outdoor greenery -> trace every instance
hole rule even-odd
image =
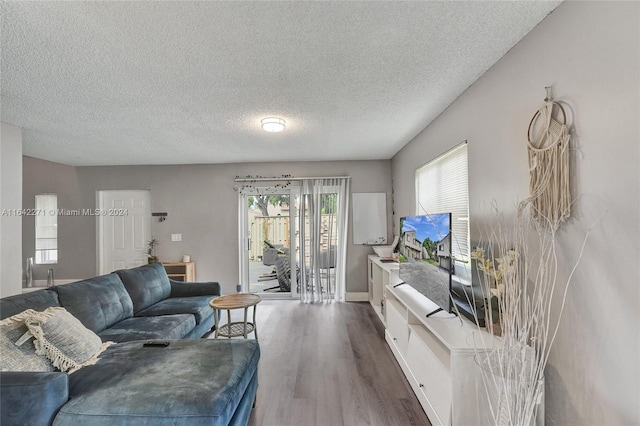
[[[335,214],[337,211],[337,194],[323,194],[321,198],[321,204],[322,202],[321,211],[322,214]]]
[[[271,205],[275,207],[290,206],[290,195],[274,194],[267,194],[263,195],[254,195],[246,197],[249,209],[259,209],[263,217],[269,217],[268,206]],[[321,197],[321,214],[335,214],[337,211],[337,194],[332,193],[330,194],[323,194]]]
[[[290,199],[289,195],[270,195],[266,194],[266,195],[247,196],[248,208],[255,208],[259,209],[263,216],[267,217],[269,216],[268,209],[268,205],[277,206],[290,206]]]
[[[437,242],[433,241],[429,238],[428,237],[422,242],[422,246],[425,248],[426,251],[429,255],[431,258],[437,251]]]

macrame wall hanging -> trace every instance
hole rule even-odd
[[[555,231],[570,215],[571,198],[570,189],[570,148],[571,136],[568,129],[565,110],[561,104],[552,99],[550,87],[546,87],[546,96],[544,105],[533,115],[527,132],[528,148],[528,160],[530,176],[529,197],[523,202],[522,207],[530,205],[533,218],[548,225]]]

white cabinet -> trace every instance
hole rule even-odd
[[[442,424],[449,424],[450,416],[450,409],[452,402],[450,362],[450,356],[446,348],[441,348],[441,343],[422,327],[410,326],[410,333],[406,359],[408,367],[417,383],[422,399],[426,399],[433,411],[438,417]],[[433,349],[443,349],[438,351]]]
[[[386,322],[383,310],[384,291],[387,285],[399,283],[399,266],[397,262],[382,262],[378,256],[374,255],[368,255],[368,291],[369,293],[368,300],[384,325]]]
[[[466,319],[444,312],[427,315],[437,309],[437,305],[408,285],[400,285],[399,264],[381,262],[377,255],[369,255],[368,266],[369,301],[385,326],[385,338],[415,394],[433,425],[458,425],[489,424],[491,418],[486,397],[486,391],[479,368],[475,360],[475,355],[495,346],[499,340]],[[544,404],[540,404],[537,418],[538,425],[544,424]]]
[[[402,356],[406,356],[407,349],[409,338],[409,331],[407,319],[406,310],[399,307],[394,306],[395,301],[391,300],[387,305],[386,318],[386,332],[397,347]]]
[[[408,285],[394,286],[388,285],[385,292],[386,324],[385,338],[422,406],[433,425],[458,425],[475,424],[479,417],[476,401],[477,366],[473,360],[474,355],[479,351],[494,344],[493,337],[465,319],[443,312],[427,317],[437,306]]]

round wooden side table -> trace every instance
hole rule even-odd
[[[247,335],[253,332],[256,340],[258,339],[256,323],[256,305],[262,300],[258,295],[246,293],[240,293],[221,296],[210,301],[209,303],[213,311],[215,322],[215,333],[214,338],[223,337],[238,337],[242,336],[247,340]],[[231,310],[244,308],[244,322],[231,322]],[[227,314],[228,320],[227,324],[219,325],[219,310],[227,310]],[[253,322],[247,322],[248,307],[254,306],[253,313]]]

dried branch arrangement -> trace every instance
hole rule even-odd
[[[551,88],[547,88],[545,103],[531,120],[527,136],[530,179],[530,196],[518,205],[515,218],[507,221],[494,204],[491,221],[481,233],[480,243],[470,254],[482,286],[484,306],[475,308],[484,310],[485,322],[495,344],[477,345],[476,360],[482,373],[482,385],[493,424],[527,426],[536,424],[539,408],[544,396],[544,371],[558,330],[570,283],[583,254],[592,226],[585,235],[580,252],[567,279],[558,276],[558,258],[556,248],[556,230],[569,216],[572,202],[569,190],[569,158],[571,137],[567,129],[565,111],[559,103],[551,100]],[[477,323],[482,315],[475,311]],[[536,133],[536,121],[541,123]],[[481,348],[491,347],[489,352]]]

